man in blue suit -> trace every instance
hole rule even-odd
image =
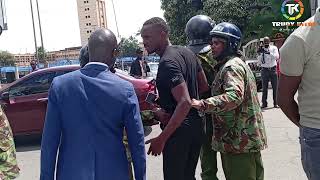
[[[50,89],[47,113],[42,140],[41,151],[41,171],[40,180],[54,180],[55,170],[57,180],[129,180],[128,168],[129,169],[124,146],[122,142],[124,127],[126,130],[134,167],[134,171],[136,180],[146,180],[146,163],[143,126],[140,118],[138,101],[133,86],[128,82],[119,78],[108,69],[115,63],[115,56],[117,49],[117,41],[115,35],[109,30],[101,29],[94,32],[89,39],[89,50],[90,62],[82,69],[55,78]],[[58,149],[59,151],[58,160],[56,169],[56,159]]]

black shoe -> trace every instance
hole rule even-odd
[[[267,108],[267,105],[262,105],[261,107],[262,109]]]

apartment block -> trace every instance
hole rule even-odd
[[[81,45],[83,46],[87,43],[91,33],[97,29],[102,28],[107,28],[106,11],[106,4],[104,0],[77,0],[78,13],[81,41]]]
[[[79,59],[80,52],[81,46],[77,47],[74,47],[66,48],[62,50],[56,51],[47,52],[46,61],[50,62],[62,60],[75,60]],[[14,56],[14,60],[17,66],[29,66],[31,61],[34,60],[36,61],[36,57],[35,54],[31,53],[28,53],[24,54],[15,54]]]

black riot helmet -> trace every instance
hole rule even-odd
[[[203,15],[198,15],[194,16],[187,22],[185,30],[189,43],[188,44],[189,48],[195,53],[204,53],[210,50],[209,42],[211,41],[210,31],[212,30],[215,25],[215,23],[209,16]]]
[[[89,56],[88,45],[86,45],[82,47],[80,51],[79,62],[80,62],[80,66],[83,67],[89,62]]]

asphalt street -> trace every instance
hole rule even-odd
[[[300,158],[300,149],[298,137],[298,128],[293,125],[285,116],[280,109],[276,109],[271,107],[262,111],[267,132],[268,142],[268,148],[262,152],[262,157],[264,162],[265,172],[265,180],[307,180],[302,168]],[[16,144],[17,148],[17,156],[20,168],[21,168],[21,174],[17,180],[35,180],[39,179],[40,167],[40,139],[36,137],[36,138],[19,139]],[[147,180],[163,180],[162,169],[162,156],[155,157],[149,156],[147,158]],[[154,127],[150,135],[146,136],[146,140],[156,136],[160,133],[160,129],[158,127]],[[218,173],[219,179],[224,180],[223,170],[221,166],[220,157],[219,159],[219,171]],[[270,105],[273,105],[272,98],[272,92],[270,89],[269,92],[268,101]],[[198,164],[196,176],[196,180],[200,180],[200,172],[201,170]],[[261,98],[261,93],[258,94]]]

